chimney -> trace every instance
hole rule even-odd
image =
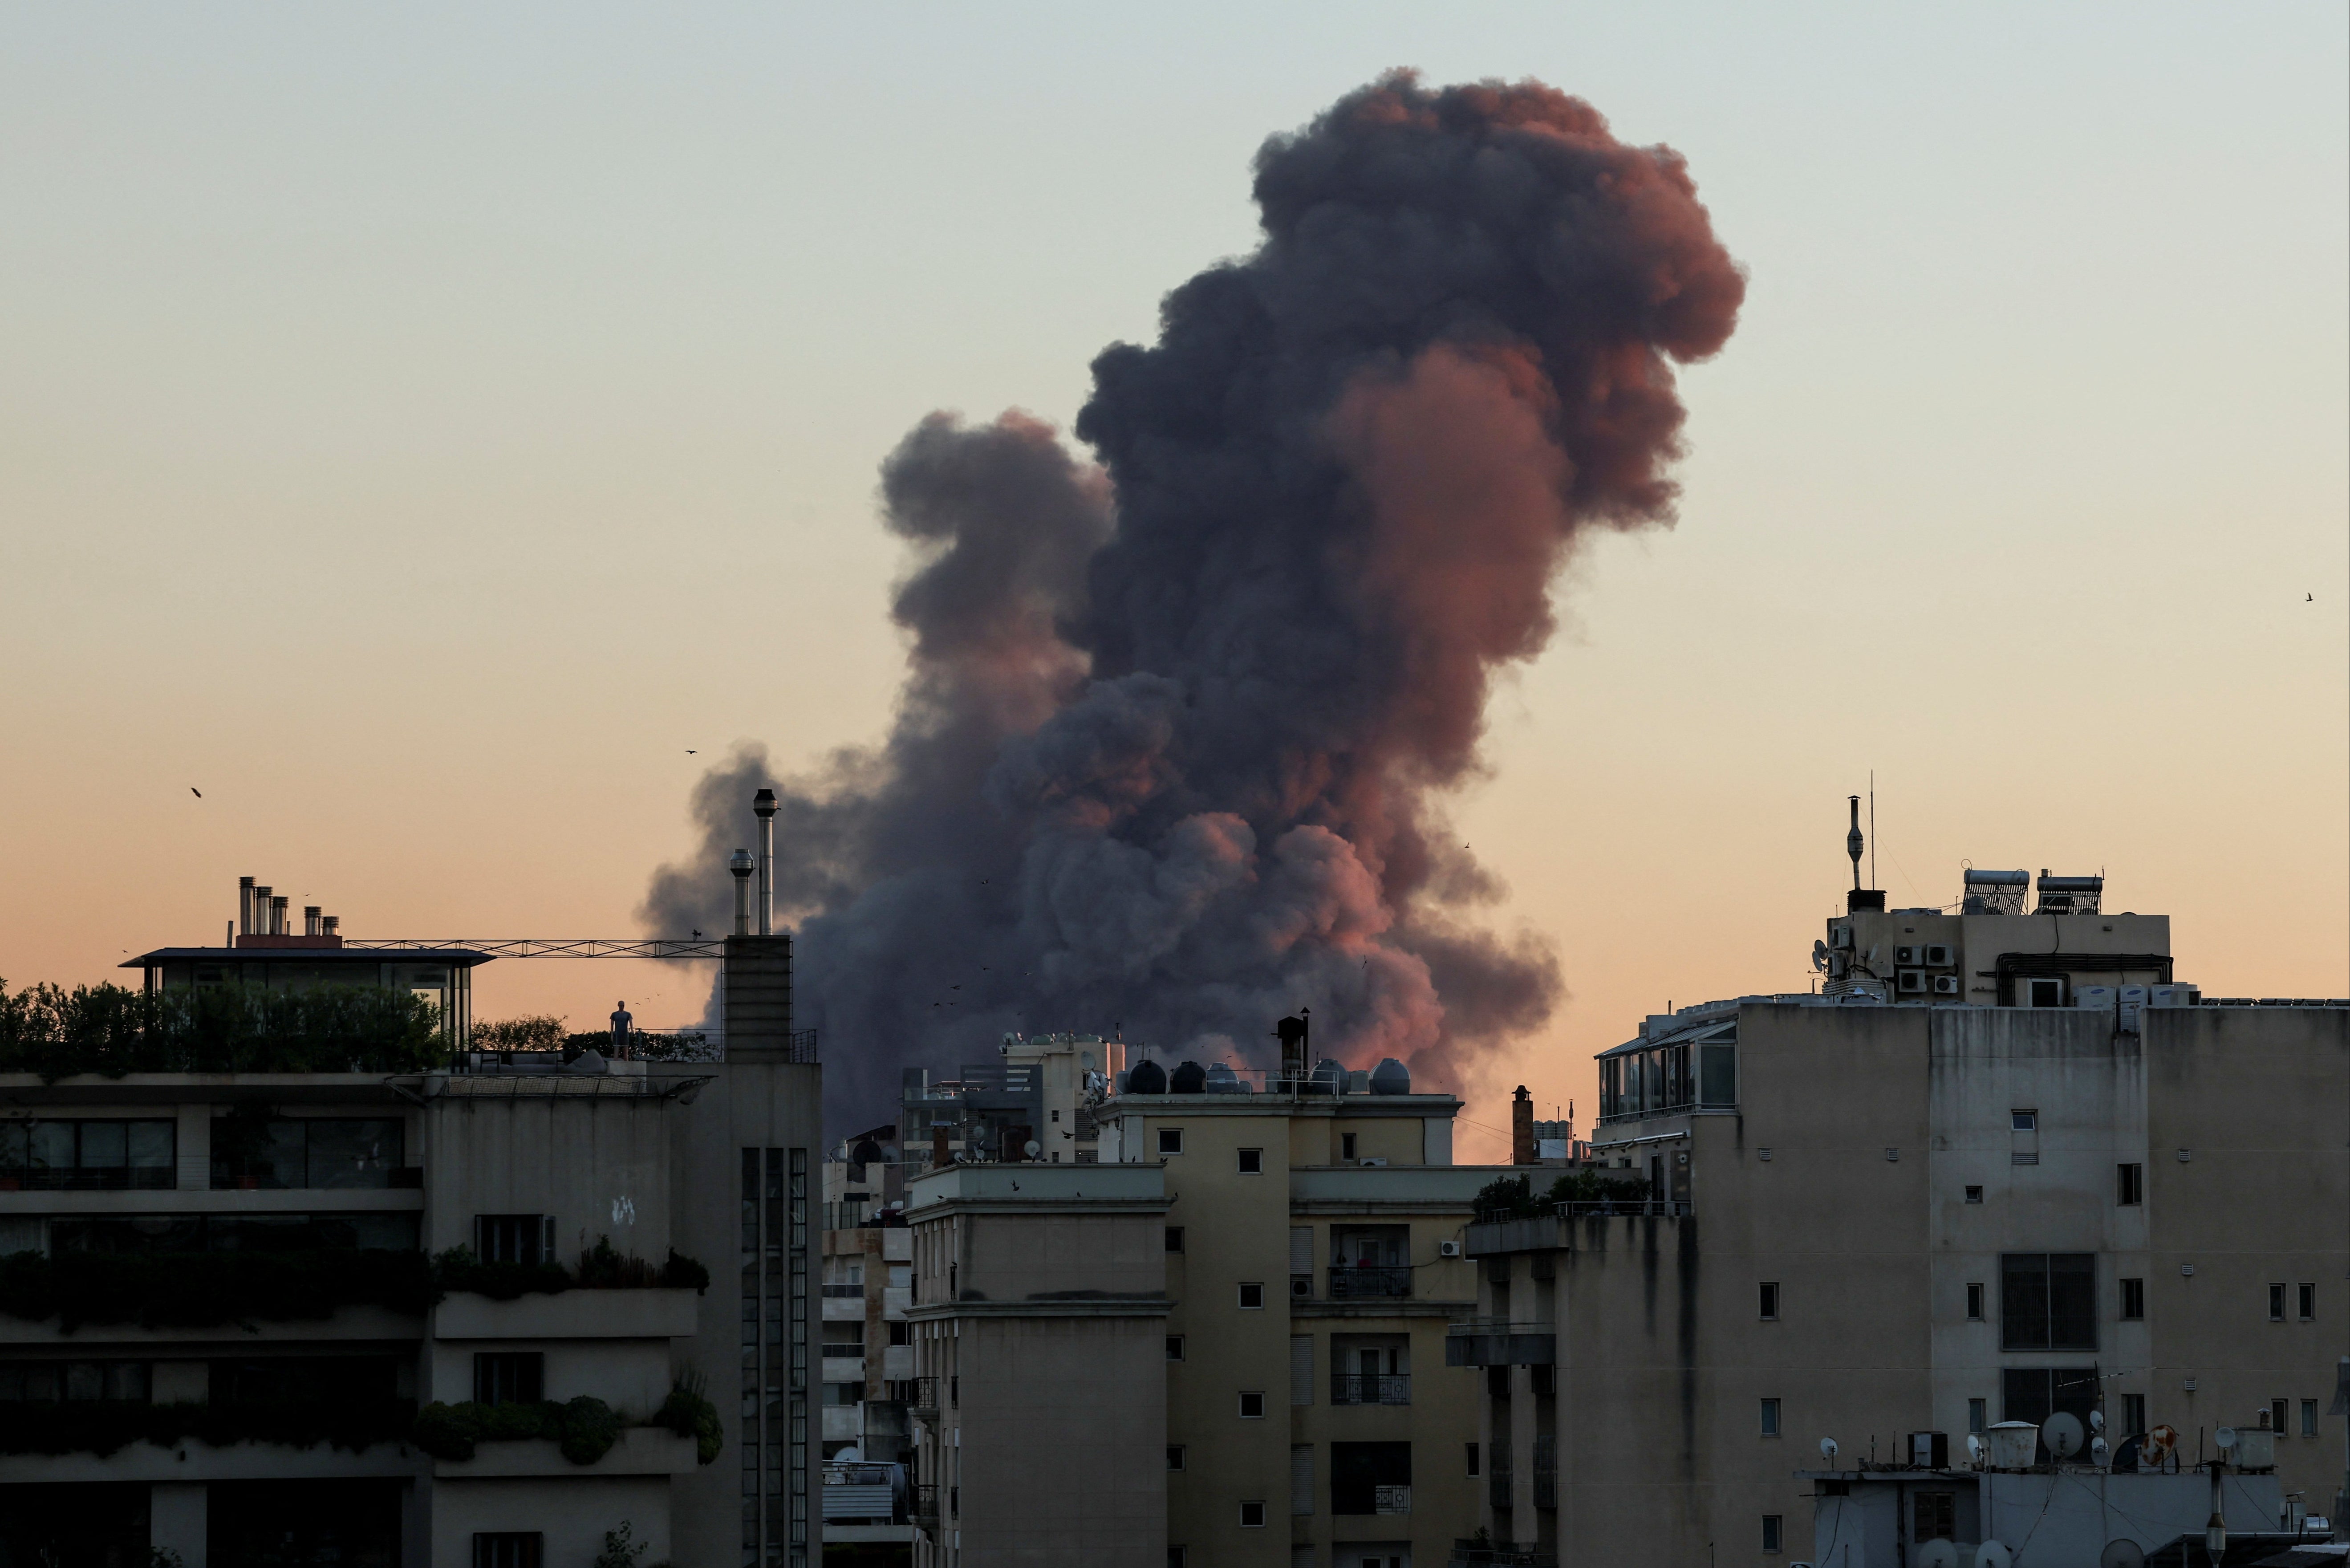
[[[304,910],[305,927],[304,935],[307,937],[322,936],[322,906],[306,906]]]
[[[254,935],[254,905],[255,879],[248,875],[239,878],[239,904],[237,935]]]
[[[321,917],[320,927],[320,934],[331,938],[338,938],[338,917],[328,915]]]
[[[289,934],[288,919],[289,896],[273,896],[269,902],[269,935],[281,936]]]
[[[1277,1021],[1275,1033],[1280,1043],[1282,1077],[1289,1081],[1284,1086],[1287,1093],[1303,1093],[1310,1064],[1310,1010],[1301,1009],[1297,1015],[1284,1017]]]
[[[258,885],[254,889],[252,934],[257,937],[269,934],[270,927],[272,890],[267,885]]]
[[[748,850],[737,848],[730,858],[729,868],[733,880],[734,897],[734,921],[732,933],[737,936],[750,935],[750,878],[754,870],[754,858]]]
[[[1533,1107],[1528,1090],[1522,1085],[1515,1089],[1512,1108],[1512,1164],[1520,1168],[1535,1164]]]
[[[772,935],[774,872],[774,834],[773,820],[777,809],[776,796],[772,789],[762,787],[754,795],[753,809],[760,820],[760,848],[756,869],[758,874],[756,934],[763,937]]]
[[[753,805],[761,818],[762,851],[757,866],[760,886],[757,933],[731,935],[724,941],[723,1022],[725,1057],[731,1063],[786,1063],[813,1060],[813,1054],[795,1048],[792,1026],[792,958],[790,935],[771,932],[773,790],[761,789]],[[729,860],[739,888],[743,886],[739,866]]]

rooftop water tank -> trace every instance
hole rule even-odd
[[[1205,1076],[1205,1091],[1211,1094],[1239,1094],[1247,1092],[1232,1065],[1228,1062],[1216,1062],[1208,1066]]]
[[[1195,1062],[1187,1060],[1177,1066],[1169,1077],[1169,1092],[1177,1095],[1199,1095],[1206,1092],[1206,1073],[1204,1068]]]
[[[1369,1075],[1369,1087],[1371,1094],[1388,1096],[1407,1095],[1412,1092],[1409,1070],[1396,1058],[1388,1057],[1381,1060]]]
[[[1324,1058],[1316,1064],[1312,1072],[1309,1081],[1316,1092],[1336,1095],[1344,1092],[1347,1072],[1342,1064],[1333,1059]]]
[[[2039,1426],[2030,1422],[2009,1421],[1993,1424],[1988,1430],[1990,1465],[1994,1469],[2026,1469],[2033,1463],[2039,1438]]]
[[[1167,1075],[1156,1062],[1145,1059],[1130,1069],[1127,1075],[1127,1093],[1133,1095],[1153,1096],[1166,1094],[1168,1085]]]

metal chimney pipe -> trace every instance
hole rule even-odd
[[[729,859],[729,869],[733,877],[734,894],[734,912],[733,935],[750,935],[750,880],[754,868],[754,857],[748,850],[738,848]]]
[[[774,818],[777,809],[776,796],[772,789],[763,787],[754,794],[754,809],[760,820],[760,848],[757,865],[757,935],[772,935],[774,884]]]
[[[254,919],[253,935],[266,935],[270,933],[270,919],[272,890],[267,885],[259,885],[254,888]]]
[[[249,876],[239,878],[239,905],[237,934],[245,935],[253,934],[255,878]]]
[[[338,936],[338,917],[328,915],[322,917],[320,924],[320,934],[328,937]]]
[[[306,906],[304,910],[305,923],[304,936],[315,937],[322,934],[321,924],[322,906]]]
[[[270,935],[282,936],[289,934],[288,924],[289,918],[288,909],[290,896],[273,896],[270,900]]]

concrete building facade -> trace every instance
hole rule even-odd
[[[813,1221],[821,1095],[811,1040],[788,1030],[788,938],[739,936],[728,941],[730,1039],[724,1061],[484,1060],[455,1051],[432,1071],[0,1075],[0,1539],[17,1560],[137,1561],[166,1550],[189,1568],[316,1561],[408,1568],[584,1566],[622,1527],[650,1561],[701,1568],[813,1565],[821,1548],[816,1504],[819,1232]],[[330,940],[151,955],[154,987],[234,967],[239,985],[303,987],[328,965]],[[425,954],[440,973],[470,971],[485,954]]]
[[[2064,905],[2021,913],[2021,872],[1982,888],[2020,900],[1992,908],[1974,873],[1960,914],[1856,906],[1830,924],[1818,950],[1828,994],[1741,998],[1649,1018],[1636,1039],[1605,1054],[1594,1159],[1647,1179],[1648,1202],[1503,1217],[1471,1229],[1483,1322],[1459,1331],[1454,1358],[1486,1367],[1485,1440],[1518,1458],[1505,1486],[1497,1469],[1483,1518],[1493,1540],[1557,1563],[1770,1563],[1808,1555],[1818,1442],[1832,1437],[1849,1461],[1907,1462],[1908,1433],[1939,1431],[1953,1454],[1997,1422],[2096,1412],[2125,1466],[2139,1434],[2168,1426],[2196,1460],[2199,1433],[2273,1425],[2279,1485],[2321,1509],[2344,1475],[2343,1421],[2327,1416],[2350,1315],[2350,1002],[2217,1002],[2174,982],[2167,919],[2098,912],[2095,888],[2060,887]]]

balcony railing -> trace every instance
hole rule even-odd
[[[1449,1558],[1449,1568],[1558,1568],[1558,1558],[1553,1553],[1518,1550],[1513,1547],[1481,1546],[1471,1542],[1455,1539]]]
[[[929,1375],[901,1381],[898,1386],[904,1390],[903,1397],[910,1416],[924,1422],[935,1422],[939,1412],[940,1377]]]
[[[1404,1374],[1358,1374],[1338,1373],[1333,1375],[1331,1402],[1335,1406],[1376,1405],[1406,1406],[1410,1404],[1410,1376]]]
[[[1612,1199],[1563,1202],[1555,1206],[1555,1212],[1562,1219],[1598,1217],[1675,1218],[1690,1217],[1692,1203],[1687,1199]]]
[[[919,1526],[934,1529],[940,1524],[940,1489],[935,1483],[915,1484],[910,1489],[909,1510],[910,1521]]]
[[[1409,1298],[1412,1294],[1412,1271],[1409,1266],[1333,1266],[1328,1272],[1328,1296],[1333,1300],[1383,1298]]]

